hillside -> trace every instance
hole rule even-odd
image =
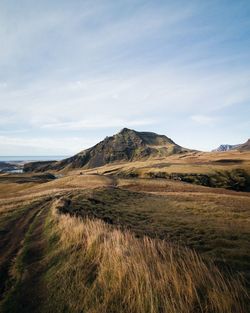
[[[0,265],[0,313],[7,313],[77,313],[81,312],[92,313],[163,313],[248,313],[248,306],[250,245],[249,194],[221,189],[215,189],[162,179],[124,179],[98,175],[69,175],[48,181],[46,177],[37,178],[36,174],[0,174],[0,227],[1,235],[0,246],[1,250]]]
[[[247,142],[246,142],[243,144],[239,145],[238,150],[243,151],[250,151],[250,139],[248,139]]]
[[[174,180],[211,187],[215,187],[245,191],[250,191],[250,151],[245,151],[231,150],[233,151],[213,152],[202,152],[192,151],[188,153],[184,153],[174,154],[167,157],[136,161],[123,163],[111,163],[97,168],[85,169],[76,169],[71,171],[71,174],[96,174],[116,177],[131,178],[163,178],[167,180]]]
[[[69,158],[56,162],[37,162],[29,163],[24,166],[24,171],[26,172],[70,169],[85,168],[93,168],[102,166],[106,164],[117,162],[123,162],[144,160],[159,157],[164,157],[179,153],[191,151],[176,144],[176,143],[166,136],[150,132],[139,132],[124,127],[118,134],[108,137],[94,146],[79,153]]]
[[[237,150],[234,149],[226,151],[204,152],[186,149],[178,145],[172,140],[165,136],[150,132],[139,132],[125,128],[117,134],[106,138],[91,148],[84,150],[77,154],[69,158],[59,161],[36,162],[25,164],[24,168],[24,172],[30,173],[47,172],[59,172],[64,175],[68,173],[85,174],[102,174],[117,177],[129,178],[133,177],[148,178],[161,178],[181,181],[189,183],[212,187],[217,187],[242,191],[250,191],[250,158],[249,141],[241,145],[237,145]]]

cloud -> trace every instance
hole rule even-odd
[[[11,134],[15,133],[13,134],[21,133],[25,133],[29,131],[28,129],[12,129],[14,130],[9,129],[7,130],[0,130],[0,135],[3,134]]]
[[[193,115],[192,117],[191,115],[191,120],[197,123],[202,125],[211,126],[215,124],[218,120],[218,118],[209,116],[201,115]]]
[[[91,140],[84,139],[80,137],[72,137],[74,136],[66,137],[56,137],[50,138],[46,137],[34,138],[26,138],[20,137],[6,136],[0,135],[0,143],[2,155],[20,155],[20,151],[24,151],[24,155],[35,155],[33,154],[42,155],[56,155],[60,154],[65,155],[69,155],[74,154],[78,152],[95,144],[96,140],[95,139]]]
[[[92,1],[67,1],[53,2],[46,0],[32,4],[14,5],[6,1],[0,2],[0,40],[4,45],[0,52],[0,134],[14,134],[23,129],[27,130],[19,140],[10,142],[25,151],[21,144],[22,139],[30,148],[33,143],[40,152],[42,147],[37,147],[35,137],[44,138],[41,142],[45,147],[58,147],[58,151],[62,151],[60,135],[72,139],[77,134],[82,142],[66,140],[70,151],[84,147],[84,138],[93,138],[94,132],[98,140],[111,131],[115,131],[123,127],[159,129],[168,134],[170,125],[183,125],[187,122],[196,137],[196,124],[205,126],[212,125],[222,132],[218,122],[225,111],[250,102],[250,63],[248,50],[249,36],[247,32],[249,21],[238,2],[228,4],[226,8],[224,4],[177,1],[173,3],[168,1],[96,1],[94,6]],[[239,125],[244,119],[246,108],[236,117]],[[1,151],[8,145],[2,142]],[[237,11],[237,19],[232,18]],[[50,142],[55,137],[54,144]]]
[[[46,129],[67,130],[72,130],[93,129],[97,129],[123,127],[127,126],[128,127],[132,127],[150,125],[155,123],[154,121],[150,119],[132,120],[131,121],[127,120],[108,118],[110,119],[104,119],[96,118],[98,119],[88,120],[83,120],[71,122],[68,122],[54,123],[42,125],[42,128]]]
[[[7,88],[8,84],[5,82],[0,82],[0,89],[2,89]]]
[[[61,129],[63,125],[74,128],[90,128],[110,122],[110,125],[127,124],[131,120],[130,125],[138,125],[138,120],[145,124],[152,120],[156,123],[166,116],[187,113],[194,115],[206,115],[226,107],[250,101],[250,94],[249,89],[250,79],[245,72],[232,71],[228,73],[207,72],[205,77],[197,73],[190,73],[177,68],[166,67],[162,65],[161,69],[155,67],[154,71],[147,69],[118,77],[114,74],[98,75],[93,79],[84,78],[80,81],[52,82],[42,81],[38,84],[32,84],[24,88],[7,90],[0,94],[0,105],[1,118],[12,123],[14,119],[17,124],[23,123],[30,126],[40,128],[44,125],[58,125]]]

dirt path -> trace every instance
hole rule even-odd
[[[1,290],[0,299],[0,312],[13,312],[36,312],[36,306],[38,303],[41,292],[39,283],[41,268],[41,260],[43,256],[44,242],[42,237],[45,218],[46,218],[50,202],[50,199],[44,199],[43,201],[37,202],[30,208],[24,211],[22,215],[6,224],[4,231],[2,233],[0,243],[0,286]]]

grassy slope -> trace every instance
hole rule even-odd
[[[79,175],[66,177],[45,184],[35,183],[29,186],[29,192],[20,189],[14,197],[10,187],[10,195],[2,193],[0,216],[3,235],[8,227],[8,221],[23,216],[23,209],[27,204],[32,213],[35,199],[43,201],[45,195],[48,199],[63,198],[61,210],[102,219],[106,222],[122,226],[121,232],[99,222],[82,222],[72,217],[55,214],[48,214],[45,230],[43,225],[46,214],[41,220],[39,216],[30,222],[30,227],[24,233],[23,246],[19,247],[19,257],[14,260],[14,282],[10,280],[14,287],[10,294],[5,295],[5,312],[10,311],[8,305],[13,305],[10,312],[82,312],[117,312],[165,312],[163,307],[169,305],[168,312],[199,312],[197,301],[204,305],[204,299],[210,299],[210,308],[206,312],[241,312],[239,308],[235,309],[231,299],[236,296],[233,290],[238,283],[231,287],[220,278],[220,274],[213,275],[214,269],[208,268],[193,257],[191,251],[183,252],[171,246],[177,254],[170,268],[179,267],[175,276],[170,276],[168,267],[164,267],[161,262],[157,264],[157,272],[149,279],[149,274],[156,269],[148,267],[161,258],[158,254],[161,249],[169,256],[167,248],[156,249],[152,259],[147,259],[145,251],[152,251],[151,244],[144,246],[142,236],[146,234],[152,237],[167,238],[195,248],[207,261],[211,255],[215,258],[220,266],[223,260],[232,267],[234,276],[239,269],[244,273],[249,265],[249,218],[250,198],[248,194],[204,187],[163,180],[115,180],[108,177]],[[173,280],[166,286],[157,283],[156,277]],[[139,238],[124,233],[123,227],[131,229]],[[41,302],[38,310],[34,307],[33,298]],[[97,253],[101,253],[102,257],[96,260]],[[187,261],[178,265],[178,259]],[[37,288],[33,292],[31,288],[34,284]],[[132,262],[133,270],[127,266]],[[164,302],[167,293],[168,303]],[[183,278],[184,268],[187,275]],[[36,258],[29,257],[29,252]],[[31,272],[27,274],[27,266]],[[146,267],[139,268],[143,263]],[[143,280],[145,285],[139,285]],[[135,249],[130,252],[134,244]],[[120,255],[120,262],[116,262]],[[49,298],[49,303],[44,300]]]
[[[49,260],[49,270],[45,278],[50,291],[50,296],[45,304],[45,309],[55,312],[71,312],[116,313],[120,312],[139,313],[149,313],[167,312],[172,313],[211,312],[241,312],[239,298],[241,287],[239,281],[226,282],[216,268],[212,265],[205,265],[195,253],[161,241],[152,240],[147,238],[136,239],[133,234],[118,230],[98,220],[81,220],[77,218],[59,214],[56,207],[64,206],[64,202],[57,204],[48,220],[47,225],[47,234],[49,238],[58,238],[50,245]]]
[[[98,173],[108,175],[118,175],[124,177],[147,177],[170,178],[207,186],[216,187],[220,187],[238,190],[250,190],[250,152],[229,151],[227,152],[216,153],[194,152],[174,155],[167,157],[134,162],[108,164],[108,165],[93,169],[88,169],[76,170],[71,173],[77,173],[81,172],[89,174]]]
[[[130,180],[127,185],[121,182],[126,189],[114,188],[97,189],[92,192],[71,193],[68,197],[68,203],[63,211],[78,215],[84,217],[90,217],[99,218],[110,224],[121,226],[123,228],[132,230],[137,235],[141,237],[145,235],[155,238],[166,239],[186,245],[201,253],[206,258],[213,258],[218,265],[222,268],[229,266],[235,272],[239,271],[248,276],[248,272],[250,261],[250,216],[249,212],[250,204],[250,197],[247,195],[208,193],[211,190],[207,188],[207,192],[171,192],[156,194],[142,192],[143,188],[139,181],[133,185]],[[151,188],[153,184],[154,191],[157,187],[151,180]],[[132,189],[140,189],[140,192],[136,192]],[[147,184],[147,190],[149,190],[149,184]]]

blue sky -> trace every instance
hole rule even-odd
[[[157,132],[169,136],[180,145],[203,150],[210,150],[222,143],[236,144],[246,141],[250,135],[250,0],[170,1],[116,0],[28,1],[0,0],[0,155],[70,155],[95,144],[106,136],[117,132],[124,127]]]

